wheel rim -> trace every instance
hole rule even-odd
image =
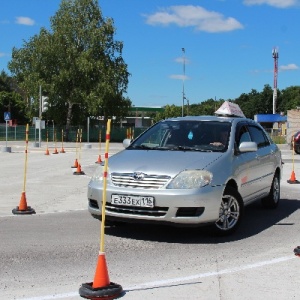
[[[239,220],[240,214],[240,207],[238,202],[237,199],[230,195],[226,196],[225,194],[222,199],[222,200],[219,213],[219,217],[215,224],[220,230],[225,231],[229,230],[235,227]]]
[[[276,177],[274,178],[273,189],[273,199],[276,204],[279,200],[280,191],[280,187],[278,177]]]

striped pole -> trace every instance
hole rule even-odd
[[[25,157],[24,174],[23,191],[25,194],[26,184],[27,169],[28,153],[28,140],[29,130],[29,126],[27,123],[26,127],[25,142]]]
[[[23,190],[21,194],[21,198],[18,206],[14,209],[12,211],[13,214],[35,214],[35,210],[29,206],[27,206],[26,191],[26,179],[27,171],[28,151],[28,140],[29,130],[29,126],[27,123],[26,128],[26,135],[25,142],[26,143],[25,150],[25,158],[24,173]]]
[[[108,119],[107,123],[106,138],[105,154],[104,159],[104,163],[103,180],[103,184],[102,203],[102,218],[101,227],[100,246],[100,252],[104,252],[104,237],[105,231],[104,233],[105,225],[105,217],[106,197],[106,193],[108,169],[108,157],[110,138],[110,133],[111,119]]]

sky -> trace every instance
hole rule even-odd
[[[116,30],[115,40],[124,42],[123,57],[130,73],[127,95],[134,106],[149,106],[182,105],[184,96],[184,103],[196,104],[209,99],[235,99],[244,93],[250,93],[252,89],[261,92],[266,84],[274,88],[274,60],[272,52],[275,48],[278,53],[278,68],[277,87],[281,90],[291,86],[300,86],[300,57],[299,53],[300,43],[300,0],[119,0],[99,0],[99,5],[104,17],[113,19]],[[42,27],[51,30],[50,18],[55,15],[60,6],[61,0],[2,0],[0,14],[0,71],[4,70],[10,75],[7,65],[10,60],[13,47],[20,48],[34,36],[39,33]]]

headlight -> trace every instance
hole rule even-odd
[[[209,184],[212,180],[213,175],[209,172],[204,170],[187,170],[178,174],[170,183],[167,187],[167,189],[193,189],[203,187]]]
[[[91,179],[91,181],[94,181],[103,182],[103,176],[104,170],[104,166],[100,165],[96,170],[93,175]]]

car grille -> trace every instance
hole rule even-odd
[[[142,178],[140,179],[135,179],[134,174],[135,173],[112,173],[111,176],[112,183],[116,186],[121,187],[141,188],[144,189],[157,189],[161,188],[167,184],[171,177],[166,175],[153,175],[143,174]]]
[[[144,216],[161,217],[165,215],[168,209],[167,207],[159,207],[147,208],[137,207],[121,206],[117,206],[113,205],[110,203],[106,203],[106,210],[110,212],[118,213],[127,214],[139,215]]]

